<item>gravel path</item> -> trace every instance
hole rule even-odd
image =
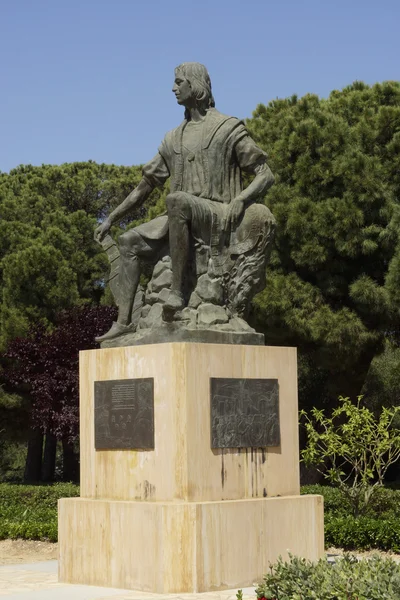
[[[0,540],[0,565],[18,564],[52,560],[57,559],[57,544],[53,543],[38,541],[30,541],[18,539],[16,540]]]
[[[53,543],[40,541],[30,541],[17,539],[19,540],[4,540],[0,541],[0,565],[30,563],[42,561],[57,560],[57,543]],[[381,556],[389,557],[400,563],[400,554],[396,554],[388,552],[384,552],[377,550],[362,552],[350,552],[356,555],[359,559],[367,558],[374,554],[378,554]],[[327,555],[331,559],[344,554],[344,550],[340,548],[328,548]]]

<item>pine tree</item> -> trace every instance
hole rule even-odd
[[[400,191],[400,82],[388,82],[370,86],[357,82],[341,91],[333,91],[326,100],[310,94],[301,98],[293,97],[258,106],[247,125],[253,136],[269,153],[269,162],[277,181],[268,194],[267,201],[278,222],[275,248],[267,274],[266,288],[254,301],[254,321],[265,332],[267,343],[297,345],[300,351],[302,401],[312,404],[339,394],[352,395],[359,393],[373,357],[382,350],[385,337],[392,331],[399,329],[400,287],[399,203]]]

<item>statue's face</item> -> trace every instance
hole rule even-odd
[[[181,74],[177,73],[175,78],[174,85],[172,90],[176,97],[178,104],[186,106],[191,103],[193,99],[193,95],[191,86],[188,80],[184,78]]]

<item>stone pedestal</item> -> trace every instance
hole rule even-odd
[[[246,586],[261,580],[271,561],[289,552],[317,560],[323,553],[323,504],[320,496],[299,496],[299,464],[296,349],[291,348],[185,343],[160,344],[86,351],[80,354],[81,476],[81,499],[62,499],[59,504],[59,578],[64,582],[100,585],[164,593],[200,592]],[[280,446],[266,448],[211,448],[210,401],[210,378],[277,379],[279,388]],[[154,382],[154,449],[95,450],[94,381],[152,378]]]

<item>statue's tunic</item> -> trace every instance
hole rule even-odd
[[[209,109],[204,120],[200,122],[189,122],[185,120],[179,127],[167,133],[156,156],[143,167],[143,176],[152,187],[162,186],[171,176],[170,192],[182,191],[189,195],[192,212],[192,234],[200,242],[215,248],[220,244],[222,231],[221,223],[230,202],[236,198],[243,189],[242,184],[241,171],[253,173],[258,166],[266,162],[266,154],[256,144],[249,135],[242,121],[222,114],[215,109]],[[168,235],[168,215],[163,215],[135,229],[145,240],[164,241]],[[196,128],[196,132],[191,132],[190,138],[185,134],[189,128]],[[197,138],[198,144],[192,144]],[[192,143],[186,143],[190,139]]]

